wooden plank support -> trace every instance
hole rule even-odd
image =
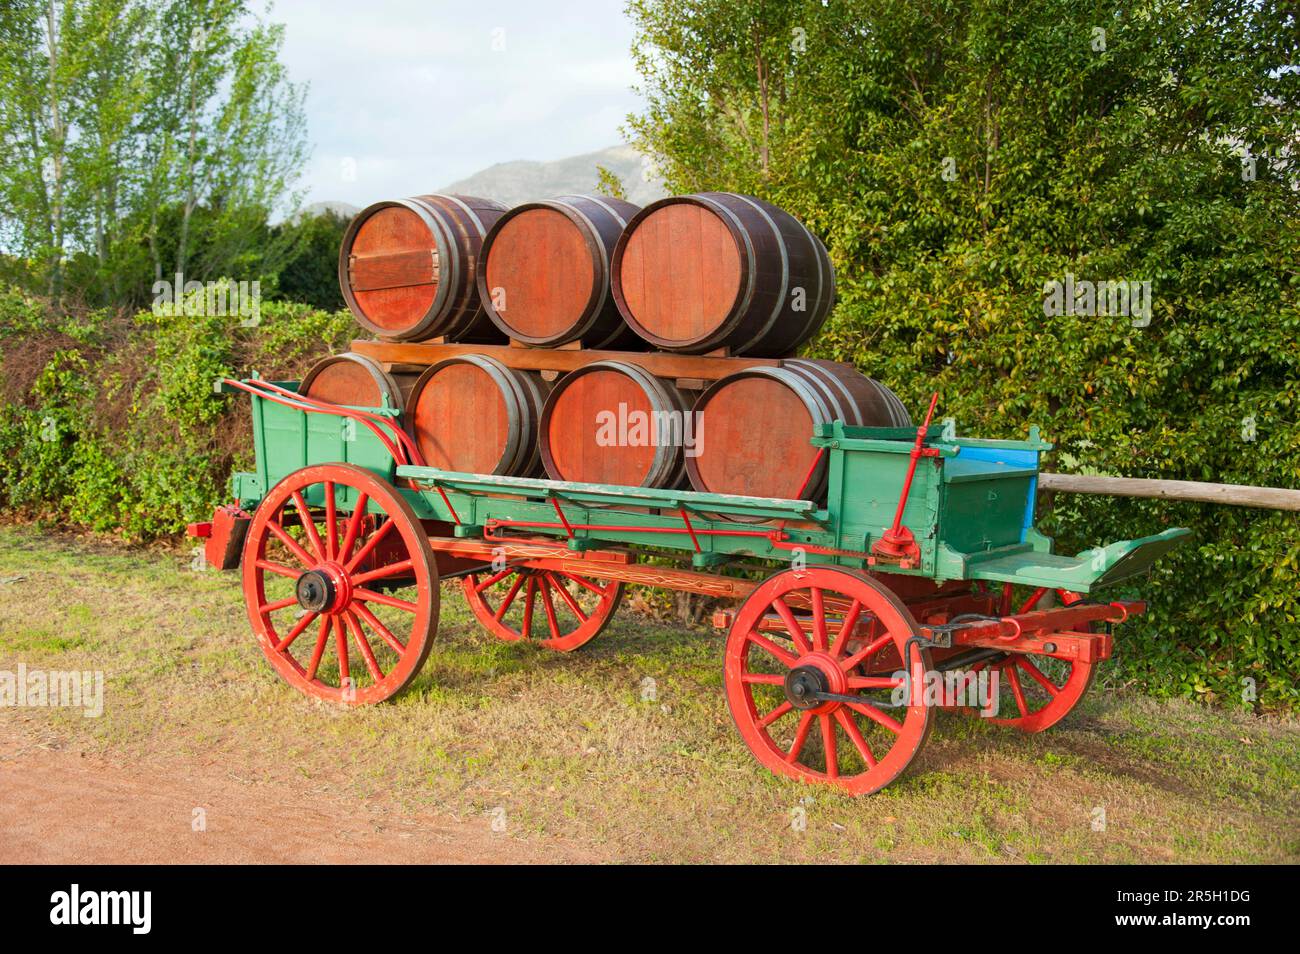
[[[686,355],[663,352],[634,352],[599,350],[553,349],[515,346],[418,342],[390,342],[370,340],[353,340],[351,350],[380,362],[393,365],[426,366],[448,358],[468,354],[479,354],[496,358],[509,367],[519,370],[568,373],[595,361],[614,360],[636,364],[655,376],[674,380],[689,379],[712,382],[749,367],[781,365],[781,360],[775,359]]]
[[[1261,487],[1203,482],[1046,473],[1040,473],[1038,479],[1038,489],[1067,492],[1158,499],[1179,500],[1268,509],[1300,511],[1300,489]]]

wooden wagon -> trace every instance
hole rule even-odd
[[[393,408],[346,408],[302,396],[294,383],[252,379],[222,385],[251,394],[257,470],[234,475],[234,502],[194,528],[214,566],[241,569],[248,614],[263,653],[285,681],[310,696],[352,705],[384,702],[408,685],[424,663],[438,624],[440,582],[457,581],[475,617],[493,636],[570,652],[591,641],[611,621],[627,584],[694,592],[731,604],[712,618],[725,632],[724,687],[727,704],[746,746],[772,772],[861,794],[878,791],[907,767],[926,739],[935,707],[977,709],[998,724],[1036,733],[1056,723],[1077,704],[1112,649],[1112,626],[1145,609],[1141,602],[1097,597],[1102,588],[1141,573],[1188,533],[1180,528],[1063,557],[1032,524],[1039,454],[1050,447],[1033,431],[1025,442],[959,438],[951,426],[852,428],[838,421],[818,428],[813,440],[828,476],[825,500],[778,499],[448,472],[424,466]]]

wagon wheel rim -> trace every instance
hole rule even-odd
[[[515,566],[508,566],[502,570],[483,574],[469,574],[462,580],[462,588],[471,611],[488,632],[505,641],[530,641],[555,651],[573,651],[583,646],[602,632],[613,616],[621,600],[622,584],[616,581],[602,583],[584,575],[560,570]]]
[[[893,695],[902,682],[921,687],[930,662],[928,651],[907,641],[916,635],[916,622],[901,601],[882,585],[860,573],[841,568],[818,567],[780,572],[761,584],[742,606],[729,633],[725,653],[724,685],[729,709],[745,743],[762,764],[775,773],[808,782],[832,785],[854,795],[870,794],[890,783],[905,770],[925,742],[931,723],[923,692],[906,693],[903,699]],[[804,694],[810,689],[860,697],[862,702],[818,701]],[[888,670],[888,675],[865,675],[859,667]],[[905,677],[901,660],[910,654]],[[866,626],[865,638],[855,635]]]
[[[1053,726],[1066,716],[1082,698],[1091,684],[1095,670],[1095,664],[1066,661],[1048,657],[1015,654],[989,667],[998,673],[999,689],[998,715],[989,718],[992,723],[1015,728],[1028,733],[1041,732]]]
[[[988,720],[995,724],[1010,727],[1029,733],[1041,732],[1055,725],[1071,712],[1090,688],[1098,667],[1096,663],[1062,659],[1040,654],[1008,654],[1007,658],[972,667],[974,673],[986,668],[998,674],[998,714]],[[1067,606],[1082,599],[1079,594],[1057,589],[1056,593],[1062,604]],[[1034,608],[1045,593],[1045,589],[1038,589],[1022,607],[1022,611]]]
[[[371,473],[349,464],[313,465],[288,475],[267,493],[250,523],[242,562],[244,601],[261,650],[281,677],[303,693],[319,699],[351,705],[373,704],[393,697],[412,681],[427,657],[438,622],[439,606],[436,564],[420,522],[408,502],[391,485]]]

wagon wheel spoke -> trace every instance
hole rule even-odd
[[[375,531],[356,553],[351,557],[345,567],[346,571],[350,573],[355,572],[356,568],[367,558],[395,527],[395,523],[390,519],[378,527]]]
[[[1053,682],[1030,660],[1023,656],[1015,656],[1015,664],[1022,669],[1052,697],[1057,696],[1061,691],[1062,687],[1058,686]]]
[[[526,601],[523,619],[522,632],[525,639],[531,639],[531,630],[536,592],[536,579],[530,575],[528,579],[526,590]]]
[[[812,611],[813,650],[821,652],[826,652],[828,648],[828,638],[823,591],[817,587],[811,587],[810,592]],[[823,725],[824,730],[829,723],[825,721]]]
[[[780,704],[765,716],[759,720],[759,727],[766,728],[788,713],[795,711],[793,706],[788,700]]]
[[[314,519],[311,515],[300,491],[293,491],[292,499],[298,512],[300,521],[311,545],[313,553],[318,563],[328,560],[328,556],[315,524]]]
[[[362,620],[387,644],[397,653],[401,655],[405,653],[406,648],[376,616],[363,603],[357,603],[353,608],[357,616]]]
[[[267,527],[286,548],[301,562],[304,567],[309,568],[315,565],[317,561],[296,541],[286,531],[279,521],[272,520],[268,522]]]
[[[542,593],[543,607],[552,639],[560,639],[560,632],[554,606],[549,591],[549,584],[546,578],[542,577],[539,584]]]
[[[277,575],[296,580],[301,574],[302,570],[297,570],[279,563],[263,559],[255,561],[255,567]]]
[[[509,567],[480,582],[475,584],[476,591],[481,593],[512,574],[519,572],[516,568]]]
[[[847,681],[848,687],[856,689],[895,689],[905,684],[905,677],[884,677],[870,676],[866,677],[854,676],[848,676]]]
[[[772,605],[784,623],[796,648],[800,654],[806,654],[812,651],[800,625],[787,603],[782,598],[777,598]]]
[[[861,615],[862,607],[861,602],[855,599],[844,617],[835,641],[830,651],[830,655],[837,657],[842,656],[847,643],[857,625],[857,621]]]
[[[610,587],[601,587],[582,576],[565,571],[561,571],[563,576],[594,593],[602,597],[608,595]]]
[[[413,569],[413,561],[409,559],[389,564],[366,572],[353,575],[350,580],[355,585],[379,579],[384,579],[407,574]]]
[[[317,618],[318,614],[308,611],[298,621],[285,637],[275,645],[276,652],[284,652],[290,647],[301,633]]]
[[[794,668],[797,664],[797,658],[769,639],[760,634],[756,629],[747,634],[749,641],[763,649],[784,665],[787,669]]]
[[[508,641],[534,640],[547,649],[567,651],[579,648],[600,632],[612,616],[621,595],[621,584],[615,581],[600,586],[579,574],[545,567],[513,566],[484,576],[469,574],[463,579],[462,590],[473,614],[492,635]],[[545,623],[540,633],[533,632],[539,598]]]
[[[794,740],[789,750],[786,754],[786,761],[792,763],[796,762],[806,742],[814,717],[811,712],[802,712]]]
[[[1007,679],[1017,706],[1022,716],[1029,716],[1029,710],[1017,669],[1013,662],[1001,666],[1000,671]]]
[[[580,621],[585,622],[588,618],[570,592],[551,574],[547,572],[546,578],[563,601]]]
[[[337,532],[337,505],[334,492],[335,488],[333,482],[327,480],[324,484],[324,491],[326,510],[326,533],[325,556],[329,561],[336,559],[338,541]]]
[[[778,674],[756,673],[744,673],[741,677],[742,682],[748,684],[769,685],[780,686],[784,684],[784,677]]]
[[[332,629],[332,618],[328,616],[322,616],[320,633],[311,657],[310,663],[306,673],[306,678],[309,683],[315,679],[322,658]]]
[[[263,613],[269,613],[292,606],[297,605],[298,601],[295,596],[291,596],[271,603],[260,605],[259,610]]]
[[[362,587],[357,587],[353,592],[354,600],[361,602],[372,602],[413,613],[417,612],[419,608],[415,603]]]
[[[362,630],[355,614],[348,610],[344,615],[368,670],[376,683],[380,682],[385,675],[380,668],[371,647]]]
[[[830,714],[823,714],[819,716],[822,735],[827,776],[831,778],[839,778],[839,764],[837,752],[835,729],[835,723]]]
[[[524,584],[525,578],[522,573],[515,573],[512,585],[502,600],[494,614],[494,618],[499,621],[506,614],[513,603],[519,591]]]
[[[877,763],[874,754],[847,708],[836,709],[834,715],[862,757],[868,767],[874,767]]]
[[[840,668],[847,673],[852,671],[867,659],[892,644],[893,640],[890,634],[886,633],[869,643],[861,649],[840,661]]]
[[[347,522],[343,540],[339,546],[336,559],[341,562],[348,561],[361,529],[361,525],[364,521],[369,500],[368,494],[361,492],[359,496],[354,509]]]
[[[340,682],[340,687],[351,688],[351,680],[347,630],[342,620],[336,618],[334,622],[336,650],[338,659]]]
[[[903,731],[903,726],[890,716],[882,712],[878,709],[866,703],[847,703],[849,708],[867,717],[897,735]]]

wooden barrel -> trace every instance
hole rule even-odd
[[[417,379],[408,400],[404,423],[428,466],[450,471],[511,476],[535,476],[541,473],[537,434],[548,386],[537,373],[511,369],[495,358],[471,354],[449,358],[428,367]]]
[[[491,320],[505,335],[524,344],[552,347],[576,341],[592,349],[628,349],[642,347],[641,341],[624,323],[610,294],[610,262],[618,237],[640,207],[615,198],[589,195],[572,195],[518,206],[500,217],[484,239],[477,275],[478,293]]]
[[[342,240],[339,264],[340,285],[344,299],[360,324],[380,337],[405,341],[442,337],[455,341],[503,343],[505,339],[487,317],[479,301],[475,277],[482,239],[507,208],[494,200],[464,196],[431,194],[404,199],[378,202],[361,211],[350,224]]]
[[[681,428],[690,407],[673,383],[657,378],[634,364],[616,361],[596,361],[571,372],[555,385],[543,409],[541,429],[541,455],[547,475],[555,480],[653,487],[684,486],[685,476],[682,434]]]
[[[815,425],[838,420],[854,426],[910,427],[907,411],[890,389],[843,363],[790,359],[778,367],[765,366],[746,369],[717,381],[701,395],[694,406],[695,426],[702,437],[698,455],[685,458],[692,487],[700,491],[793,499],[820,500],[825,491],[826,461],[810,443]]]
[[[385,371],[379,363],[368,357],[348,352],[323,359],[311,368],[300,382],[299,393],[320,400],[335,404],[373,408],[388,406],[400,411],[406,406],[406,399],[419,375]]]
[[[789,355],[819,331],[835,300],[835,283],[832,265],[821,241],[787,212],[756,198],[729,193],[704,193],[662,199],[647,206],[633,218],[617,243],[612,264],[613,295],[618,308],[630,328],[658,349],[697,354],[725,348],[735,355],[778,357]]]

